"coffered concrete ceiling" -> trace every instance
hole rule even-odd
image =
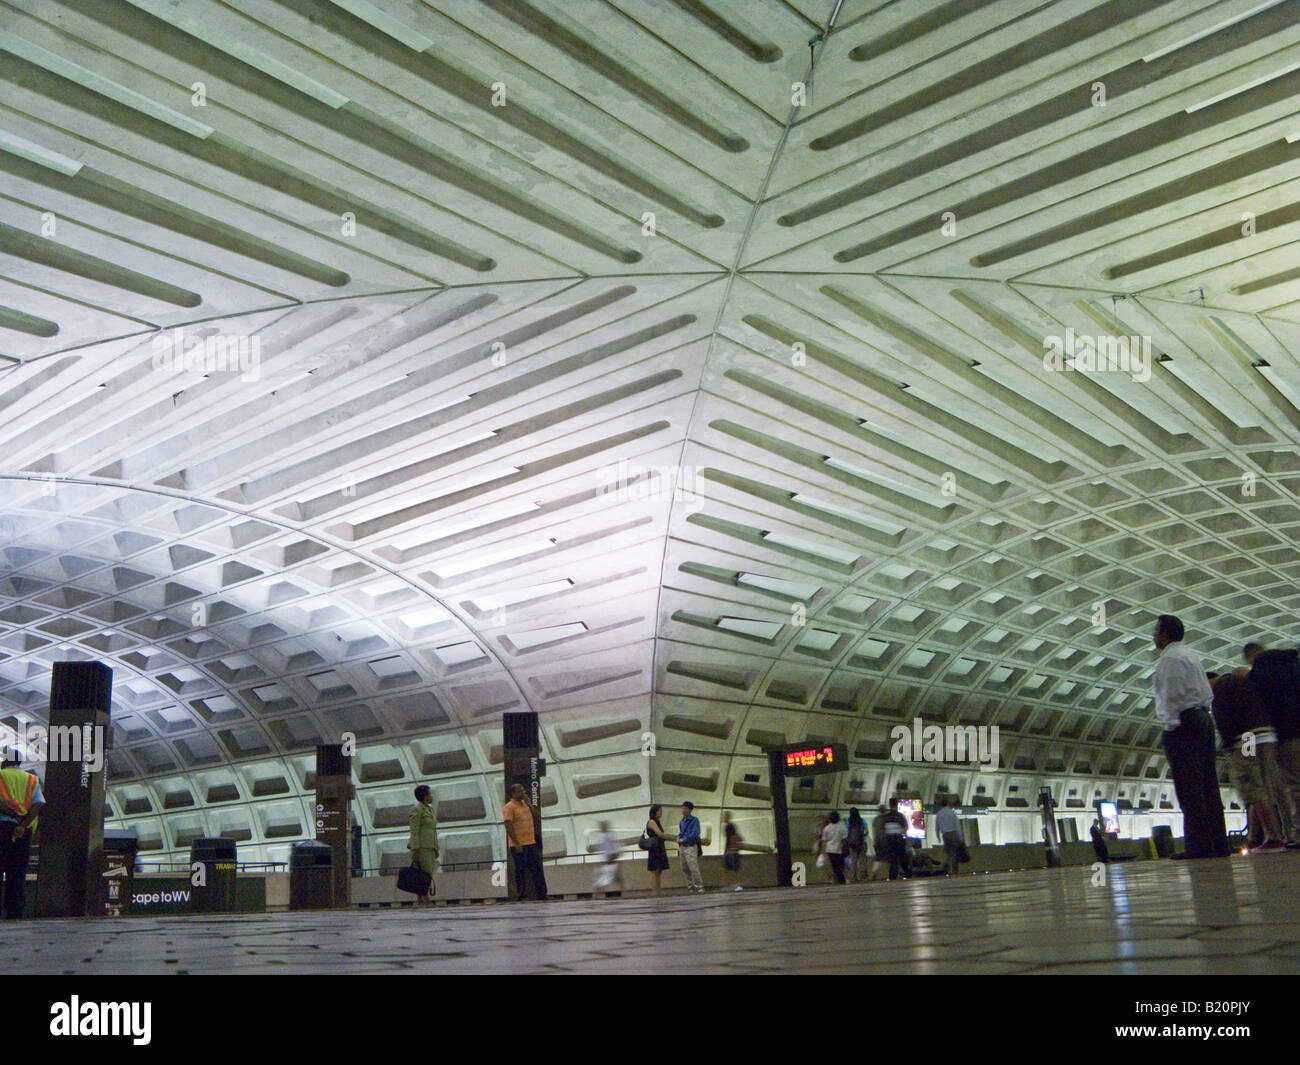
[[[1148,697],[1153,615],[1178,612],[1209,663],[1230,663],[1243,640],[1296,638],[1300,475],[1300,3],[1244,0],[843,0],[807,0],[8,0],[0,14],[0,719],[14,727],[45,717],[51,661],[94,656],[115,668],[112,813],[161,851],[226,832],[273,858],[312,829],[306,778],[314,745],[355,733],[368,865],[400,860],[411,783],[433,782],[452,862],[492,855],[503,710],[539,710],[548,758],[548,851],[580,853],[598,818],[635,832],[647,800],[736,808],[751,840],[766,838],[764,743],[812,738],[848,741],[855,769],[799,796],[813,803],[874,803],[888,788],[949,789],[1004,810],[1041,782],[1085,797],[1172,798]],[[1001,726],[1003,773],[987,775],[889,763],[888,728],[914,719]],[[1045,343],[1068,334],[1147,338],[1153,365],[1126,373],[1045,369]],[[167,366],[182,339],[245,344],[245,372]]]

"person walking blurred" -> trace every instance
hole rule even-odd
[[[828,815],[822,814],[817,817],[814,823],[812,852],[815,856],[815,868],[821,871],[823,879],[828,881],[832,879],[833,875],[825,849],[825,844],[823,834],[826,827],[829,823]]]
[[[739,892],[744,890],[741,884],[740,857],[740,850],[742,838],[738,830],[734,824],[728,811],[723,811],[724,837],[724,851],[723,864],[726,871],[734,881],[734,891]]]
[[[1284,799],[1283,813],[1292,847],[1300,841],[1300,657],[1296,649],[1260,649],[1252,660],[1249,681],[1260,701],[1266,716],[1275,731],[1276,744],[1275,755],[1280,786]]]
[[[1285,850],[1285,837],[1279,809],[1287,801],[1276,754],[1276,734],[1249,679],[1230,672],[1211,679],[1213,698],[1212,712],[1227,758],[1230,780],[1247,810],[1251,854]]]
[[[618,884],[621,893],[622,887],[618,856],[620,849],[607,821],[600,821],[599,826],[599,834],[597,848],[602,860],[598,872],[595,884],[595,893],[607,897],[610,888]]]

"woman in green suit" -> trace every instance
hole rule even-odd
[[[419,785],[414,792],[417,803],[409,813],[410,833],[408,847],[412,855],[412,861],[432,877],[435,873],[439,849],[436,818],[432,806],[432,791],[427,785]],[[419,902],[433,902],[433,886],[431,881],[430,894],[420,898]]]

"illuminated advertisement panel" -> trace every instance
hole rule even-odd
[[[923,804],[920,799],[898,799],[898,809],[907,820],[908,824],[907,837],[924,842],[926,836],[926,824]]]

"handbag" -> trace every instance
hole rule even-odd
[[[971,861],[969,853],[964,842],[959,844],[956,855],[957,860],[959,864],[969,863]]]
[[[653,844],[648,834],[643,833],[639,840],[639,847],[643,850],[649,850],[652,848]]]
[[[418,864],[412,863],[412,865],[401,869],[398,875],[397,882],[398,890],[416,895],[423,896],[430,894],[433,880],[431,874],[421,869]]]

